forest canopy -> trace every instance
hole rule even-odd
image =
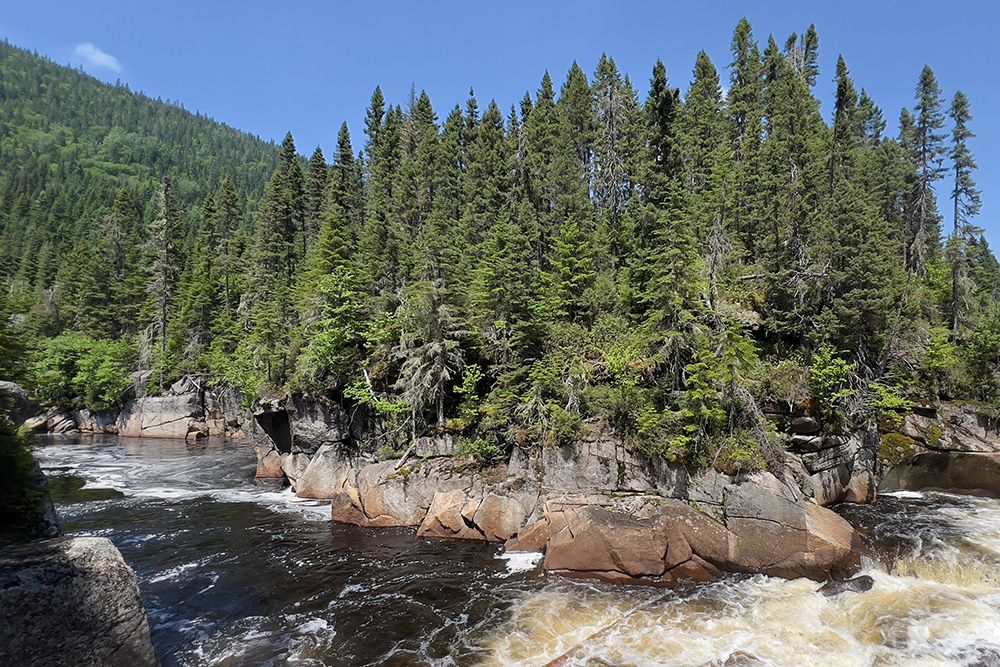
[[[720,460],[733,471],[763,467],[774,454],[775,435],[762,415],[764,405],[806,406],[829,424],[869,418],[927,392],[954,399],[1000,402],[1000,266],[975,222],[981,204],[969,142],[974,126],[970,100],[960,91],[947,101],[930,66],[917,73],[914,106],[900,112],[896,137],[871,93],[853,80],[845,58],[837,59],[835,100],[825,118],[817,98],[819,36],[813,27],[784,41],[757,40],[745,19],[734,29],[730,61],[719,66],[702,51],[680,90],[659,61],[652,66],[646,99],[606,54],[590,76],[574,63],[559,86],[546,71],[535,91],[507,110],[470,92],[464,104],[437,111],[424,90],[395,105],[374,89],[359,152],[345,123],[331,160],[318,148],[304,160],[289,133],[279,149],[208,120],[91,79],[4,45],[0,99],[0,200],[5,326],[33,351],[36,392],[100,410],[128,397],[127,374],[146,370],[150,392],[189,372],[239,388],[248,400],[277,392],[327,396],[365,408],[379,443],[390,451],[428,429],[462,434],[465,451],[487,459],[512,446],[551,445],[575,438],[585,419],[603,419],[631,446],[657,456],[697,464]],[[72,356],[72,378],[57,371]],[[935,197],[943,182],[949,201]]]

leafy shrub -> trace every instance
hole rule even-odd
[[[116,408],[125,400],[133,386],[130,373],[135,360],[135,349],[127,343],[96,339],[77,333],[65,333],[46,342],[41,351],[35,366],[35,381],[37,394],[44,400],[66,408],[84,406],[95,411],[104,411]]]
[[[894,430],[900,428],[904,421],[904,414],[913,409],[913,403],[894,388],[877,383],[871,383],[868,388],[868,403],[871,408],[875,409],[880,419],[885,427]]]
[[[994,306],[976,329],[970,334],[964,355],[970,376],[973,392],[979,399],[989,402],[1000,402],[1000,306]]]
[[[962,370],[959,349],[951,340],[951,333],[946,327],[931,327],[928,332],[927,342],[919,356],[918,374],[925,388],[930,391],[937,394],[953,394],[961,382]]]
[[[809,374],[810,393],[815,408],[820,417],[829,424],[836,426],[842,424],[846,402],[857,392],[849,386],[854,373],[854,367],[837,355],[832,347],[824,345],[815,353]]]
[[[480,463],[488,464],[499,461],[504,455],[504,450],[495,437],[481,437],[474,440],[464,439],[460,442],[456,452],[456,457],[461,458],[471,458]]]
[[[376,456],[379,461],[384,461],[402,458],[405,451],[397,448],[389,444],[381,446],[376,452]]]
[[[759,394],[762,399],[786,404],[791,408],[801,405],[810,397],[810,369],[795,359],[783,359],[774,363],[763,363],[758,370]]]
[[[460,418],[463,422],[463,426],[459,430],[463,430],[479,416],[480,400],[478,389],[478,385],[484,376],[481,367],[477,364],[471,364],[465,368],[461,384],[453,388],[453,392],[463,397],[459,408]]]
[[[748,431],[738,430],[725,437],[714,439],[710,444],[705,454],[705,460],[701,462],[704,467],[712,467],[718,471],[729,475],[746,474],[766,470],[767,466],[765,458],[759,442]]]

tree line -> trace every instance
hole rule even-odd
[[[330,162],[319,148],[303,161],[290,133],[281,145],[273,173],[253,202],[228,178],[186,214],[173,179],[163,178],[145,219],[131,190],[120,189],[109,211],[55,272],[50,292],[36,282],[13,320],[39,347],[37,368],[63,384],[43,386],[71,401],[86,390],[101,396],[100,368],[81,369],[89,345],[115,345],[119,355],[103,372],[110,377],[135,368],[151,371],[151,387],[164,386],[182,373],[196,372],[240,388],[248,399],[285,392],[327,396],[358,407],[387,455],[427,430],[459,432],[469,452],[488,459],[513,446],[560,443],[577,437],[585,419],[600,418],[613,426],[629,445],[671,459],[744,471],[773,463],[779,440],[763,413],[769,405],[808,406],[831,423],[872,418],[880,408],[900,406],[922,390],[957,399],[1000,401],[1000,266],[974,222],[979,209],[970,102],[960,91],[947,103],[930,67],[919,73],[913,109],[902,109],[895,138],[873,97],[854,83],[844,57],[837,60],[835,100],[828,122],[815,96],[820,41],[815,29],[761,46],[744,19],[733,34],[725,93],[719,69],[702,51],[683,94],[671,83],[662,61],[654,64],[645,100],[606,54],[590,77],[574,62],[559,89],[547,72],[536,90],[505,111],[493,100],[482,109],[475,93],[440,117],[425,91],[413,91],[405,105],[389,104],[377,87],[366,112],[363,150],[356,152],[345,123]],[[948,182],[950,205],[940,207],[935,192]],[[112,405],[122,383],[99,402]]]

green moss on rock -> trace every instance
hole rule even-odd
[[[911,458],[916,454],[917,442],[911,438],[898,432],[890,432],[883,435],[881,439],[880,456],[883,461],[889,465],[896,465],[905,461]]]

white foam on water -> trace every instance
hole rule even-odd
[[[170,568],[148,579],[148,583],[156,583],[164,581],[175,581],[181,579],[185,573],[198,567],[199,562],[191,562]]]
[[[879,495],[889,496],[902,499],[920,499],[925,497],[924,493],[916,491],[904,490],[895,491],[880,493]]]
[[[152,445],[122,444],[53,443],[38,448],[35,453],[43,468],[59,466],[59,474],[70,474],[84,478],[84,489],[112,489],[130,497],[147,498],[170,502],[209,498],[222,502],[244,502],[260,504],[277,513],[293,514],[310,521],[329,521],[329,502],[297,498],[290,488],[275,491],[257,486],[249,480],[238,476],[220,480],[211,476],[214,457],[189,457],[160,451],[160,442]],[[218,457],[246,456],[251,460],[252,450],[231,450],[218,453]],[[72,470],[61,465],[67,460],[73,461]],[[226,487],[218,483],[232,480],[233,485]]]
[[[303,634],[317,634],[329,630],[329,623],[325,619],[319,618],[312,618],[295,627],[296,632]]]
[[[521,572],[531,571],[535,569],[542,558],[544,554],[540,552],[501,552],[495,557],[506,561],[507,572],[507,576]]]

